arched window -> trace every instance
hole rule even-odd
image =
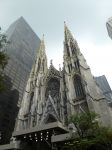
[[[54,98],[58,99],[59,98],[60,84],[59,82],[56,78],[52,78],[48,81],[47,86],[46,93],[46,97],[48,97],[49,93],[54,100]]]
[[[70,62],[70,68],[72,71],[72,64]]]
[[[72,68],[72,64],[70,64],[72,63],[68,64],[68,68],[69,74],[71,72]]]
[[[74,62],[75,68],[77,71],[79,68],[79,61],[78,60]]]
[[[76,96],[76,98],[84,97],[85,96],[83,86],[81,80],[81,79],[78,75],[74,77],[74,85]]]

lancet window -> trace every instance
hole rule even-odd
[[[78,60],[74,62],[75,68],[77,71],[79,68],[79,61]]]
[[[68,64],[68,72],[70,73],[72,69],[72,64],[70,64],[72,63]]]
[[[51,78],[48,82],[46,92],[46,94],[47,98],[49,94],[50,94],[53,99],[59,99],[59,98],[60,84],[58,80],[59,79],[53,78]]]
[[[80,76],[79,77],[78,75],[74,77],[74,85],[76,96],[76,98],[84,97],[85,94],[84,93],[83,85],[82,84]]]

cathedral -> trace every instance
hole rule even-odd
[[[80,50],[78,45],[72,34],[68,28],[66,24],[64,24],[64,39],[63,68],[59,67],[58,71],[54,66],[52,60],[51,60],[49,69],[47,63],[47,58],[45,49],[44,36],[41,41],[40,47],[37,53],[36,59],[31,71],[29,78],[27,82],[26,88],[21,105],[18,116],[16,122],[15,128],[12,139],[11,144],[15,145],[15,149],[31,150],[35,149],[36,150],[59,150],[60,148],[59,143],[64,142],[69,134],[69,130],[67,126],[67,122],[70,116],[74,114],[85,113],[89,111],[95,112],[100,115],[98,122],[104,126],[111,126],[111,110],[108,105],[106,100],[100,89],[97,85],[93,75],[91,73],[90,67],[88,66],[84,57]]]

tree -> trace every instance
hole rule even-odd
[[[5,49],[8,43],[9,43],[7,39],[6,35],[1,32],[1,27],[0,29],[0,92],[4,90],[5,87],[4,82],[3,70],[6,65],[8,62],[8,57],[6,53],[5,54]]]
[[[63,150],[100,150],[112,150],[112,129],[108,127],[104,127],[100,126],[99,125],[97,120],[99,116],[93,112],[87,112],[89,113],[85,113],[71,116],[70,121],[71,122],[73,123],[76,129],[76,134],[71,137],[70,142],[66,143],[63,148]]]

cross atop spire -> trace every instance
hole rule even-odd
[[[50,65],[53,66],[53,60],[51,58],[50,63]]]

